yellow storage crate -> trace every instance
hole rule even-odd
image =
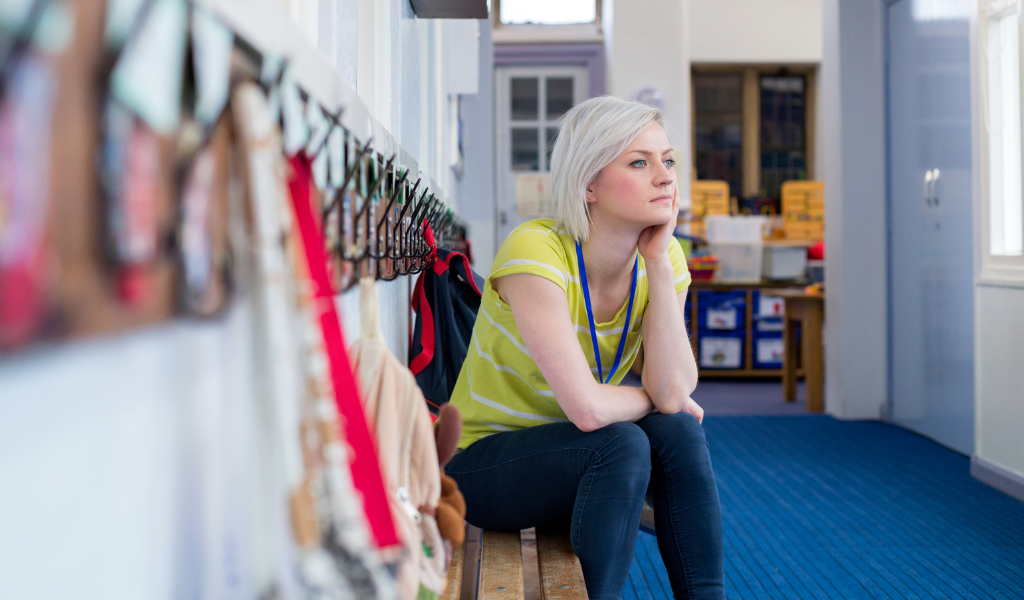
[[[714,180],[699,180],[691,182],[691,194],[692,212],[694,216],[701,217],[708,215],[726,215],[730,214],[729,208],[730,204],[729,186],[727,182]]]
[[[787,239],[816,241],[824,239],[824,183],[820,181],[788,181],[781,184],[781,198],[783,218],[783,226]]]
[[[697,237],[705,237],[705,225],[703,220],[705,216],[714,215],[730,215],[730,196],[728,183],[720,180],[692,180],[691,185],[691,207],[692,219],[690,223],[690,234]]]

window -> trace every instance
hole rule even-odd
[[[1019,14],[1015,5],[1010,10],[991,16],[986,24],[986,97],[987,121],[986,126],[988,159],[987,172],[988,238],[989,254],[993,256],[1021,256],[1024,252],[1024,222],[1022,190],[1021,89]]]
[[[805,149],[805,82],[803,76],[761,76],[760,81],[760,137],[761,187],[769,197],[780,198],[780,187],[785,180],[807,180],[807,171]]]
[[[779,200],[782,183],[789,180],[813,179],[814,70],[810,68],[770,66],[728,67],[696,66],[692,74],[693,110],[693,153],[697,179],[727,181],[731,195],[738,200],[741,211],[763,205],[758,199],[765,196]]]
[[[595,0],[501,0],[498,7],[500,23],[512,25],[523,24],[546,25],[561,25],[594,23],[598,17],[598,8]]]
[[[511,133],[511,167],[513,171],[549,171],[550,158],[556,138],[560,119],[573,105],[575,96],[579,94],[577,78],[570,75],[545,76],[538,74],[538,76],[514,77],[509,78]],[[544,159],[541,163],[542,143],[544,148]]]
[[[742,157],[742,100],[743,84],[742,75],[737,73],[695,74],[693,78],[694,108],[695,163],[698,179],[727,181],[732,196],[741,197]]]
[[[1022,125],[1021,0],[980,0],[978,4],[978,71],[977,88],[979,97],[977,127],[980,135],[979,170],[981,182],[981,237],[979,241],[981,261],[980,283],[1024,285],[1024,168],[1022,146]]]

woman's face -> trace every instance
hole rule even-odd
[[[657,123],[650,123],[622,153],[603,169],[587,189],[587,199],[592,217],[597,217],[597,212],[603,217],[643,227],[664,223],[673,218],[673,197],[676,191],[676,176],[671,146],[663,127]]]

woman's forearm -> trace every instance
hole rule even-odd
[[[653,403],[644,389],[635,387],[600,384],[594,380],[575,389],[577,397],[560,402],[570,421],[583,431],[587,432],[596,430],[616,422],[630,422],[639,420],[655,410]]]
[[[646,265],[649,290],[649,304],[645,312],[643,329],[644,349],[643,386],[655,407],[662,413],[674,413],[682,410],[697,384],[697,370],[691,351],[679,298],[674,285],[674,271],[666,254],[665,259],[654,262],[648,260]]]

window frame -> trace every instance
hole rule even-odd
[[[602,17],[603,5],[603,0],[592,0],[595,4],[595,21],[586,23],[566,24],[509,24],[501,22],[500,13],[501,0],[492,0],[491,12],[492,16],[492,36],[495,44],[569,42],[579,43],[584,42],[596,42],[603,43]]]
[[[817,175],[816,160],[817,100],[817,87],[818,69],[816,65],[804,64],[784,64],[766,63],[762,64],[693,64],[691,68],[690,103],[691,123],[696,124],[696,105],[692,80],[694,74],[740,74],[743,78],[742,98],[741,189],[742,197],[746,198],[761,193],[761,106],[760,81],[762,76],[802,75],[805,82],[805,148],[807,180],[815,180]],[[696,135],[693,127],[690,138],[692,160],[696,160]],[[696,163],[691,166],[696,170]]]
[[[986,124],[988,111],[987,98],[989,80],[988,75],[987,40],[990,20],[1004,16],[1012,10],[1016,11],[1019,51],[1022,55],[1018,83],[1024,100],[1024,7],[1021,0],[979,0],[976,28],[978,44],[976,55],[977,78],[976,111],[978,139],[978,169],[980,216],[980,273],[978,279],[979,283],[1007,284],[1024,287],[1024,254],[1017,256],[996,255],[991,252],[991,220],[989,153],[990,138]],[[1024,118],[1022,118],[1022,127],[1018,132],[1024,144]],[[1024,157],[1022,157],[1021,176],[1024,179]]]

